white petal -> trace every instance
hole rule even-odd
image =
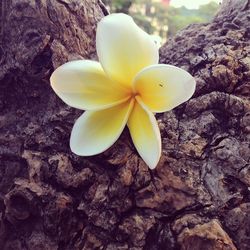
[[[152,112],[162,112],[167,111],[172,109],[191,98],[195,90],[196,83],[194,78],[186,71],[180,68],[171,65],[159,64],[144,68],[141,72],[139,72],[135,78],[133,83],[134,91],[140,95],[143,101]]]
[[[72,61],[62,65],[54,71],[50,79],[52,88],[56,93],[64,102],[70,106],[81,109],[86,110],[95,110],[108,108],[123,102],[127,100],[129,96],[128,92],[124,87],[120,86],[109,79],[106,75],[101,66],[98,62],[86,60],[79,60],[75,61]]]
[[[157,46],[154,41],[153,38],[138,27],[130,16],[123,14],[111,14],[111,15],[104,17],[99,23],[97,28],[96,43],[99,60],[107,74],[114,80],[120,83],[131,86],[133,78],[135,77],[136,73],[146,66],[158,63],[159,55]]]
[[[79,117],[74,126],[72,130],[70,141],[70,145],[72,152],[78,155],[85,156],[89,156],[101,153],[107,149],[118,139],[124,128],[127,122],[130,113],[133,107],[134,100],[132,100],[111,108],[103,110],[97,111],[86,111],[83,115]]]
[[[139,154],[146,163],[151,169],[155,168],[160,158],[161,154],[161,137],[158,125],[156,120],[153,114],[147,108],[142,102],[139,97],[136,97],[135,105],[131,114],[129,118],[128,125],[133,142]]]

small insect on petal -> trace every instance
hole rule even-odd
[[[172,109],[191,98],[195,90],[195,81],[193,77],[186,71],[180,68],[170,65],[159,64],[157,65],[153,65],[145,68],[137,74],[135,78],[133,83],[134,91],[138,93],[141,97],[146,106],[153,112],[163,112],[168,111]]]

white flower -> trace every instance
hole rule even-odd
[[[100,21],[97,28],[96,41],[97,52],[100,63],[88,60],[73,61],[65,64],[56,69],[51,77],[51,85],[58,96],[67,104],[78,109],[87,110],[76,122],[71,133],[70,144],[71,149],[76,155],[87,156],[98,154],[109,148],[119,137],[127,123],[134,144],[141,157],[151,169],[155,168],[161,155],[161,137],[157,122],[153,113],[169,111],[189,99],[195,91],[195,80],[189,73],[175,66],[158,64],[159,55],[157,46],[151,36],[146,33],[135,24],[132,18],[124,14],[111,14]]]

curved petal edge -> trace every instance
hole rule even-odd
[[[139,154],[145,162],[149,167],[149,168],[154,169],[157,165],[159,161],[161,154],[161,137],[158,125],[156,120],[154,116],[143,103],[140,98],[141,97],[136,97],[136,101],[132,112],[130,116],[128,121],[128,125],[133,142]]]
[[[87,111],[81,116],[77,120],[74,125],[71,133],[70,142],[70,147],[73,152],[78,155],[83,156],[90,156],[98,154],[103,152],[111,146],[118,139],[127,123],[130,114],[134,104],[134,100],[131,100],[124,103],[111,108],[99,111]]]

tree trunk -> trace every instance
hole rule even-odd
[[[199,250],[250,249],[250,188],[249,141],[250,123],[250,65],[249,26],[250,4],[248,0],[233,1],[229,0],[224,1],[218,14],[210,24],[193,24],[182,31],[160,49],[161,62],[177,65],[189,71],[197,79],[197,91],[192,99],[174,110],[157,116],[161,131],[164,151],[158,166],[154,171],[150,171],[137,154],[126,129],[119,141],[106,152],[94,157],[79,157],[71,153],[69,147],[69,135],[74,122],[82,112],[67,106],[56,97],[49,84],[49,76],[56,67],[67,61],[78,58],[96,58],[95,47],[95,24],[107,13],[101,2],[94,0],[1,0],[1,7],[0,55],[0,249],[27,250],[84,250],[103,249],[107,250],[144,249],[157,250],[186,249]]]

